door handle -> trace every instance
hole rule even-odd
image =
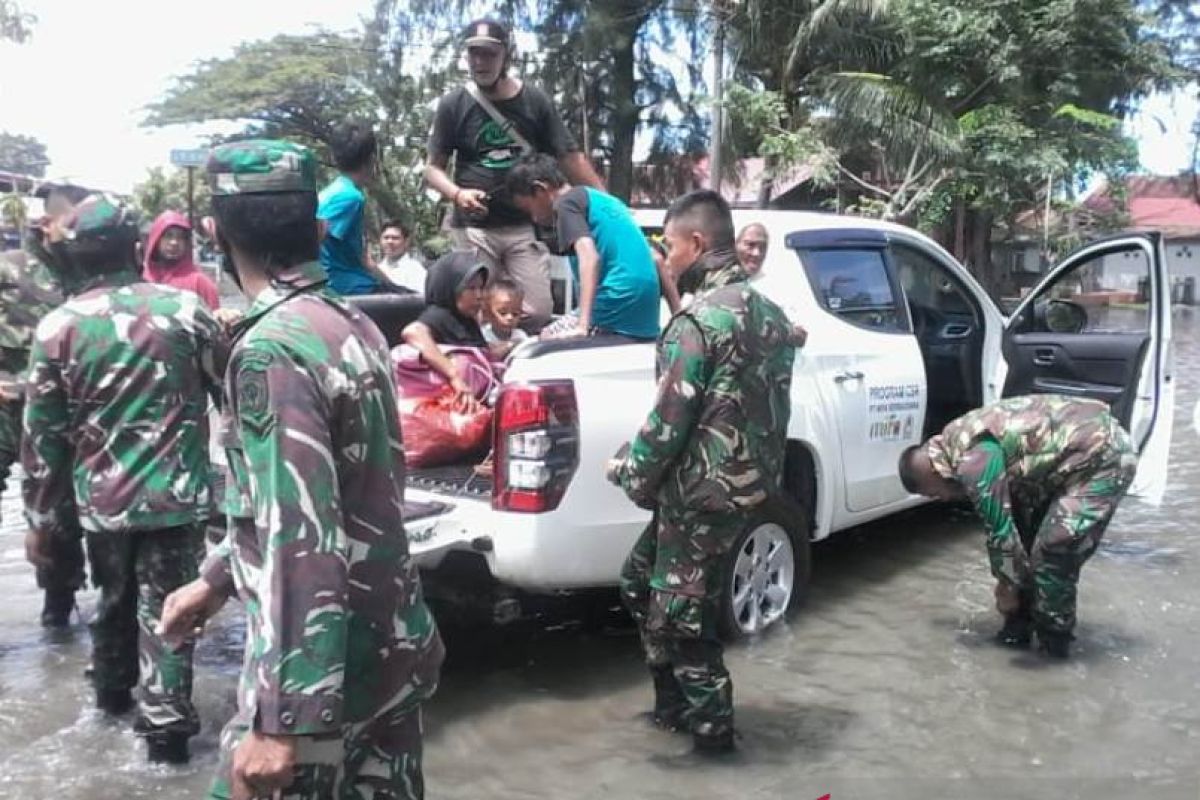
[[[1052,348],[1037,348],[1034,352],[1033,365],[1042,367],[1051,366],[1055,363],[1055,354]]]
[[[862,380],[865,374],[860,371],[843,371],[834,377],[834,381],[839,384],[854,380]]]

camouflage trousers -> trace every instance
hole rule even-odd
[[[725,557],[743,526],[739,517],[728,515],[667,514],[659,510],[633,547],[621,571],[620,588],[623,602],[638,625],[647,664],[653,669],[668,666],[689,705],[684,717],[693,732],[717,736],[733,726],[733,685],[723,661],[723,649],[718,630]]]
[[[400,704],[384,711],[369,721],[344,726],[342,733],[329,736],[297,736],[296,762],[291,786],[272,797],[291,800],[422,800],[424,796],[422,764],[422,721],[420,705]],[[223,730],[221,738],[221,758],[217,776],[208,796],[214,800],[228,800],[232,795],[232,761],[234,752],[249,730],[251,713],[240,708],[238,714]]]
[[[51,538],[49,545],[50,566],[36,568],[37,585],[47,593],[66,592],[74,592],[82,588],[86,580],[83,530],[76,524],[69,529]]]
[[[93,683],[100,690],[124,690],[140,686],[137,732],[145,734],[162,730],[193,735],[199,731],[199,720],[191,698],[193,673],[193,647],[189,644],[173,650],[154,632],[167,594],[198,577],[198,554],[203,546],[203,530],[198,524],[164,529],[129,532],[87,532],[88,556],[92,563],[93,581],[101,592],[94,621],[90,625],[93,643]]]
[[[1098,454],[1088,467],[1075,474],[1058,492],[1048,497],[1037,487],[1014,487],[1012,499],[1014,517],[1021,540],[1029,556],[1030,576],[1026,584],[1018,587],[1023,607],[1018,613],[1032,618],[1038,627],[1050,632],[1070,634],[1076,623],[1077,586],[1082,566],[1096,550],[1112,517],[1134,478],[1138,462],[1126,437]],[[996,549],[988,548],[994,574],[1002,556]]]
[[[75,525],[62,534],[51,539],[49,546],[51,566],[36,568],[37,586],[48,592],[74,592],[81,588],[85,581],[85,567],[82,529]],[[0,494],[6,491],[12,465],[18,460],[20,447],[22,402],[7,402],[0,405]]]

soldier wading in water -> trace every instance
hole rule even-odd
[[[226,382],[227,408],[222,432],[230,469],[229,535],[203,565],[201,578],[169,598],[162,625],[174,636],[186,635],[234,593],[245,603],[248,640],[236,715],[222,733],[220,770],[209,796],[216,798],[284,797],[308,800],[367,797],[413,800],[423,797],[421,708],[435,690],[444,650],[408,548],[402,517],[404,460],[388,347],[382,333],[365,315],[325,289],[325,273],[320,264],[314,155],[288,142],[259,140],[227,144],[212,151],[208,165],[217,239],[252,307],[236,327]]]
[[[970,413],[948,424],[941,434],[905,451],[900,460],[900,474],[907,491],[945,500],[969,499],[985,523],[990,568],[997,581],[995,592],[997,608],[1006,620],[996,639],[1010,647],[1028,647],[1036,631],[1041,649],[1054,658],[1067,658],[1076,620],[1076,591],[1081,568],[1096,549],[1114,512],[1135,476],[1137,457],[1128,435],[1103,402],[1052,395],[1037,395],[1003,400]]]
[[[609,463],[609,475],[638,506],[655,510],[655,517],[631,551],[621,575],[622,598],[637,622],[655,687],[655,721],[663,727],[691,730],[698,753],[719,753],[734,749],[732,686],[717,631],[725,558],[753,513],[780,493],[790,404],[789,390],[798,335],[781,309],[750,286],[734,250],[734,229],[728,204],[714,191],[696,191],[677,200],[668,211],[665,224],[666,270],[677,281],[680,294],[693,293],[694,301],[672,319],[659,339],[657,354],[658,393],[654,407],[624,457]]]

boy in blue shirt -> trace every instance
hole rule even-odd
[[[348,122],[335,132],[331,146],[335,164],[341,174],[320,192],[317,217],[325,223],[325,231],[320,248],[320,261],[328,276],[328,287],[342,295],[358,295],[394,291],[390,281],[374,266],[368,263],[365,256],[364,221],[365,196],[362,190],[375,175],[378,148],[374,131],[360,123]]]
[[[580,294],[577,315],[559,321],[541,335],[549,338],[592,335],[599,333],[616,334],[639,340],[655,340],[659,333],[660,301],[659,273],[644,235],[623,203],[605,192],[593,188],[569,185],[554,159],[543,154],[527,155],[511,169],[506,180],[513,202],[541,225],[555,225],[560,254],[574,253]]]

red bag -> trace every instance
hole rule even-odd
[[[430,467],[464,461],[485,451],[490,442],[492,410],[484,406],[474,413],[463,413],[454,410],[455,393],[447,388],[439,394],[418,398],[400,398],[398,402],[402,436],[408,465],[414,467]]]

